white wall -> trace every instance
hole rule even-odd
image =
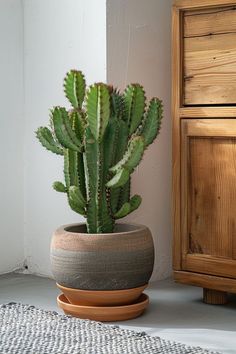
[[[23,21],[22,23],[23,16],[20,0],[0,0],[0,42],[1,46],[0,65],[0,76],[1,80],[0,89],[0,129],[1,133],[0,144],[0,204],[0,273],[6,273],[22,266],[24,260],[23,231],[23,126]]]
[[[143,202],[138,210],[126,219],[148,225],[152,232],[155,244],[156,257],[153,280],[167,277],[171,272],[171,143],[171,128],[170,105],[171,76],[170,69],[171,65],[170,61],[171,55],[170,50],[171,40],[170,36],[171,30],[171,10],[172,0],[107,0],[108,35],[107,42],[107,63],[108,67],[107,74],[108,81],[123,89],[128,83],[139,82],[145,87],[148,99],[155,95],[164,101],[164,118],[161,133],[158,139],[145,153],[144,159],[132,178],[132,191],[142,196]]]
[[[46,275],[50,275],[49,248],[52,233],[59,225],[83,220],[82,218],[69,209],[65,196],[54,191],[51,187],[52,182],[62,178],[63,162],[62,158],[50,153],[43,149],[34,136],[34,132],[37,127],[48,124],[48,109],[54,105],[67,105],[63,92],[62,81],[67,71],[74,68],[83,70],[89,83],[106,80],[106,0],[24,0],[25,76],[25,128],[26,132],[25,143],[25,220],[26,256],[30,272]]]
[[[0,237],[0,273],[6,272],[23,265],[24,256],[23,245],[23,237],[25,242],[25,254],[30,272],[50,276],[49,248],[52,231],[59,225],[83,220],[69,209],[65,196],[54,191],[51,187],[53,181],[62,179],[63,162],[61,158],[44,150],[34,136],[34,131],[41,125],[47,125],[49,108],[55,105],[67,105],[62,88],[62,80],[66,72],[72,68],[82,69],[86,75],[89,84],[95,81],[107,81],[123,88],[130,82],[139,82],[144,85],[148,97],[157,96],[163,99],[165,107],[165,116],[160,136],[145,154],[145,158],[133,177],[132,191],[142,195],[143,202],[139,210],[129,216],[128,220],[146,224],[151,228],[154,237],[156,250],[156,260],[153,279],[163,278],[170,274],[171,264],[170,196],[171,184],[170,91],[170,17],[171,0],[106,0],[82,0],[0,0],[0,41],[1,45],[0,68],[0,76],[4,85],[0,85],[0,96],[2,100],[0,107],[0,119],[4,129],[0,141],[1,147],[0,164],[2,173],[0,175],[0,212],[2,217],[0,222],[2,233]],[[23,119],[23,103],[24,105],[24,128],[22,123]],[[24,142],[24,166],[23,163],[23,140]]]

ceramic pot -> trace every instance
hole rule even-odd
[[[115,290],[128,289],[142,286],[148,283],[153,270],[154,258],[154,248],[152,236],[150,231],[146,226],[131,224],[120,224],[116,225],[114,233],[100,234],[87,234],[85,224],[73,224],[63,226],[56,230],[53,236],[51,244],[51,258],[52,272],[57,283],[65,287],[77,289],[92,290]]]

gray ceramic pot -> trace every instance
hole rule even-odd
[[[53,236],[51,246],[51,259],[52,271],[56,282],[66,287],[88,290],[116,290],[127,289],[141,286],[148,283],[153,270],[154,258],[154,247],[151,232],[146,226],[129,224],[117,224],[114,233],[104,234],[90,234],[86,233],[86,224],[72,224],[63,226],[56,230]]]

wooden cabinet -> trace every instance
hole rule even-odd
[[[236,292],[236,0],[176,0],[173,9],[173,64],[172,105],[173,127],[173,216],[174,230],[173,257],[174,277],[176,281],[204,288],[204,301],[210,303],[225,304],[227,292]]]
[[[236,92],[235,88],[236,76],[236,6],[229,6],[227,7],[215,7],[205,10],[184,11],[183,16],[183,46],[184,50],[183,54],[184,64],[184,105],[234,104],[236,101]]]

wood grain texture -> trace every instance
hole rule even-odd
[[[173,212],[174,232],[173,263],[175,279],[181,282],[221,291],[236,292],[236,214],[234,215],[236,208],[236,92],[235,88],[236,76],[236,0],[176,0],[173,7],[172,52],[172,70],[173,74],[172,93],[173,141]]]
[[[222,7],[212,10],[184,12],[184,101],[185,105],[194,105],[233,104],[236,100],[236,92],[235,88],[236,76],[236,7]]]
[[[220,291],[204,288],[203,291],[203,302],[205,302],[207,304],[218,305],[222,305],[227,303],[228,301],[228,296],[226,292]]]
[[[188,254],[184,256],[182,262],[183,266],[183,270],[212,275],[226,277],[236,279],[236,261],[232,259],[228,259],[223,257],[215,257],[210,255],[196,254]]]
[[[236,8],[231,6],[229,7],[220,7],[212,10],[196,11],[189,12],[185,12],[184,19],[184,37],[186,38],[207,36],[211,35],[220,34],[224,34],[236,32],[236,19],[235,14]]]
[[[209,107],[202,106],[198,107],[183,107],[179,108],[178,114],[176,118],[176,119],[187,118],[223,118],[221,119],[230,118],[236,118],[236,107],[230,107],[226,106],[220,107]]]
[[[236,119],[225,119],[221,118],[223,119],[202,119],[182,120],[182,129],[184,129],[187,136],[212,137],[216,136],[223,137],[235,137],[236,135]]]
[[[215,289],[221,291],[225,291],[231,293],[236,293],[236,279],[232,279],[224,277],[215,276],[193,272],[183,271],[174,271],[174,280],[181,283],[211,289]]]
[[[226,6],[235,5],[235,0],[175,0],[174,3],[174,7],[178,8],[179,10],[198,9],[204,8],[207,9],[212,9],[213,7],[222,6]]]
[[[182,177],[181,181],[182,201],[181,209],[182,211],[182,234],[183,238],[182,247],[183,267],[187,270],[195,270],[201,272],[207,272],[214,274],[223,275],[222,272],[227,272],[227,276],[236,276],[236,271],[229,269],[236,265],[236,261],[227,261],[235,258],[236,239],[236,186],[235,182],[236,170],[236,120],[204,119],[206,120],[184,120],[182,123],[182,163],[181,167]],[[222,259],[225,259],[226,269],[222,266]],[[202,256],[196,257],[190,257],[197,254]],[[218,266],[216,257],[220,258]]]
[[[224,257],[232,258],[232,250],[233,238],[236,231],[235,227],[236,193],[235,174],[236,176],[236,139],[226,138],[204,138],[194,137],[189,140],[189,158],[188,171],[189,175],[188,208],[189,238],[191,243],[189,251],[195,253],[195,249],[200,253]]]
[[[179,11],[175,8],[173,8],[172,17],[172,125],[173,129],[172,142],[172,149],[173,153],[172,166],[173,173],[172,182],[172,187],[173,193],[172,204],[173,234],[174,232],[173,245],[173,265],[174,269],[181,269],[181,243],[180,220],[180,195],[179,193],[180,187],[180,122],[178,119],[178,113],[182,98],[182,86],[183,88],[182,80],[183,76],[182,71],[182,23],[182,17]]]

